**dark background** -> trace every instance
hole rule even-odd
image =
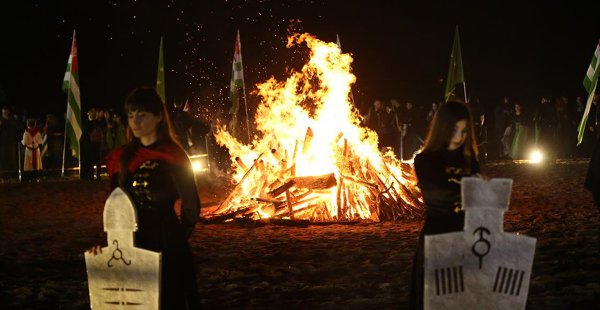
[[[351,53],[354,59],[353,69],[358,81],[352,90],[360,107],[364,109],[376,98],[412,100],[421,106],[442,99],[455,25],[459,24],[467,92],[477,94],[483,103],[497,103],[506,95],[527,105],[537,103],[542,95],[573,97],[585,94],[582,81],[600,35],[600,11],[594,2],[558,1],[488,2],[473,4],[457,1],[431,2],[416,4],[411,1],[326,1],[322,0],[200,1],[25,1],[4,6],[1,11],[2,42],[0,46],[0,100],[13,106],[19,112],[39,117],[49,112],[63,114],[66,108],[66,95],[60,90],[68,57],[73,29],[77,31],[81,91],[83,111],[96,107],[120,109],[127,93],[136,86],[155,84],[160,36],[164,34],[167,102],[189,100],[196,115],[208,120],[226,109],[235,34],[237,28],[241,33],[245,80],[251,109],[256,106],[258,99],[250,94],[255,85],[273,75],[280,80],[285,78],[286,69],[299,68],[306,58],[306,48],[285,48],[287,34],[293,31],[309,32],[326,41],[334,41],[339,33],[344,52]]]

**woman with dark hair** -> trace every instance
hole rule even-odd
[[[464,103],[456,101],[449,101],[439,107],[430,125],[429,131],[423,147],[414,159],[414,167],[420,189],[426,206],[424,224],[418,240],[418,245],[413,265],[410,300],[410,309],[423,309],[424,273],[423,264],[424,260],[424,236],[459,231],[463,230],[464,218],[464,213],[461,207],[461,177],[479,175],[480,169],[478,159],[478,152],[475,138],[473,122],[470,110]]]
[[[108,155],[107,164],[111,185],[111,190],[118,186],[126,192],[134,203],[138,220],[138,228],[135,238],[137,247],[162,253],[161,294],[161,309],[195,309],[199,307],[196,281],[191,252],[187,241],[193,232],[200,210],[200,202],[190,161],[186,154],[174,139],[169,118],[163,102],[153,87],[143,87],[133,90],[128,96],[125,103],[125,113],[128,118],[127,136],[128,142]],[[177,199],[181,200],[181,215],[179,220],[174,208]]]

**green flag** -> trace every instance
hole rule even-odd
[[[74,157],[79,159],[79,142],[82,134],[81,107],[80,93],[78,77],[78,63],[76,41],[75,30],[73,36],[72,45],[65,74],[63,81],[62,89],[67,95],[66,129],[66,133],[70,143],[70,148]]]
[[[447,80],[446,79],[445,96],[445,102],[452,98],[456,96],[456,85],[460,83],[464,83],[464,77],[462,59],[461,53],[459,31],[458,26],[456,26],[452,52],[450,57],[450,61]]]
[[[230,114],[230,120],[228,126],[228,131],[235,137],[241,140],[244,140],[243,136],[244,126],[243,121],[240,121],[240,100],[243,95],[245,101],[244,86],[243,67],[242,60],[240,36],[239,30],[237,30],[232,66],[232,74],[230,84],[230,93],[229,98],[232,104],[229,112]],[[249,126],[248,121],[247,105],[246,107],[246,126]],[[250,138],[248,128],[246,128],[248,141],[249,142]]]
[[[161,36],[160,46],[159,51],[158,70],[157,74],[156,87],[157,92],[163,101],[163,102],[167,102],[165,100],[166,97],[165,94],[165,85],[164,66],[163,41],[163,37]]]
[[[600,40],[597,45],[590,64],[587,71],[583,81],[584,88],[588,94],[588,98],[584,114],[580,122],[578,129],[578,143],[577,145],[581,144],[586,127],[586,123],[591,106],[600,73],[599,67],[600,61]]]

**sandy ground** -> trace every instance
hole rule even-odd
[[[191,240],[202,303],[206,309],[222,308],[385,309],[405,309],[408,302],[408,288],[413,255],[422,220],[368,224],[291,227],[268,225],[261,227],[244,227],[235,223],[198,226]],[[49,178],[39,183],[0,183],[0,309],[89,309],[89,304],[83,251],[95,244],[107,244],[102,224],[102,213],[104,202],[108,195],[108,183]],[[508,162],[487,164],[483,171],[494,177],[509,177],[514,179],[511,207],[505,216],[505,230],[538,238],[527,309],[598,309],[600,298],[599,211],[593,206],[591,194],[582,188],[588,161],[576,160],[538,166]],[[225,187],[217,182],[205,179],[200,181],[202,201],[207,206],[218,203],[226,192]]]

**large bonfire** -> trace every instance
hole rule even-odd
[[[286,81],[280,82],[272,78],[256,87],[261,100],[255,116],[257,133],[250,145],[243,144],[229,133],[225,127],[220,127],[216,134],[216,141],[228,149],[233,163],[235,187],[215,211],[215,215],[259,219],[275,218],[282,219],[301,219],[316,222],[368,220],[378,221],[420,216],[422,209],[422,199],[411,166],[398,160],[390,150],[384,154],[379,151],[376,133],[360,125],[362,119],[357,110],[349,101],[351,85],[357,79],[350,71],[351,58],[350,54],[343,54],[335,43],[326,43],[309,34],[296,34],[288,37],[288,47],[305,43],[310,50],[310,61],[298,72],[293,72]]]

